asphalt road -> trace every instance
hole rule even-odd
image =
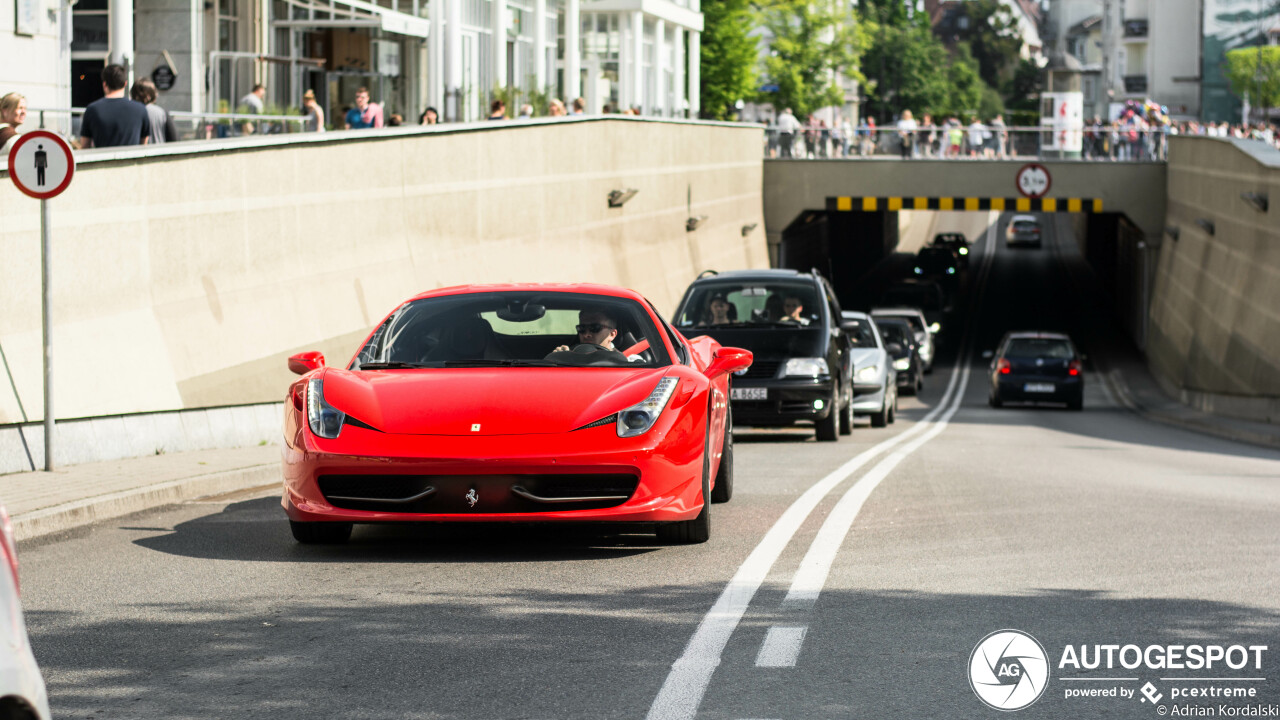
[[[970,687],[970,653],[992,631],[1012,627],[1035,636],[1048,656],[1044,694],[1018,717],[1151,717],[1176,706],[1175,688],[1253,688],[1252,700],[1189,700],[1212,708],[1280,703],[1280,454],[1150,423],[1120,408],[1089,371],[1084,412],[1044,407],[988,408],[984,362],[976,357],[1010,328],[1060,329],[1095,339],[1105,318],[1083,310],[1070,271],[1082,261],[1053,225],[1048,248],[1010,251],[1000,242],[976,247],[968,311],[948,321],[940,359],[920,398],[903,398],[898,424],[878,431],[864,425],[838,443],[816,443],[809,431],[741,431],[736,435],[737,493],[730,504],[714,506],[712,541],[695,547],[659,546],[649,537],[567,529],[358,527],[348,547],[320,548],[294,545],[276,496],[253,494],[177,506],[20,547],[24,599],[32,642],[58,718],[762,718],[998,717]],[[1058,667],[1065,645],[1267,645],[1258,668],[1191,670]],[[1136,691],[1134,698],[1065,698],[1067,690]],[[1149,680],[1161,698],[1149,704],[1138,689]],[[1014,664],[1033,682],[1035,657]],[[1102,358],[1109,348],[1085,345],[1085,352]]]

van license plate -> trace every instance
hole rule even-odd
[[[767,400],[767,388],[759,387],[749,387],[747,388],[731,388],[731,400]]]
[[[1024,385],[1024,392],[1031,393],[1053,393],[1055,390],[1055,385],[1051,383],[1029,383]]]

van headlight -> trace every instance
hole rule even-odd
[[[877,379],[878,375],[878,365],[871,365],[858,370],[856,374],[855,379],[859,381],[873,381]]]
[[[617,434],[621,439],[640,435],[652,428],[671,397],[678,382],[676,377],[663,377],[647,398],[641,402],[618,413],[618,418],[616,422]]]
[[[830,370],[825,358],[791,358],[785,364],[783,373],[784,377],[809,377],[813,378],[830,375]]]
[[[893,367],[897,370],[910,370],[911,362],[909,357],[905,357],[900,359],[896,359],[893,363]]]
[[[312,432],[319,437],[329,439],[337,439],[347,415],[326,402],[323,396],[323,379],[317,377],[309,380],[307,390],[307,411],[309,426]]]

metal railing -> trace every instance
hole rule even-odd
[[[824,159],[851,159],[873,157],[896,157],[906,159],[1076,159],[1102,161],[1164,161],[1167,154],[1167,128],[1133,129],[1126,126],[1087,127],[1063,137],[1054,128],[1037,126],[975,129],[968,126],[957,128],[938,127],[904,134],[893,127],[879,128],[864,125],[847,129],[802,127],[791,133],[784,133],[776,126],[766,126],[764,153],[766,158]]]
[[[235,113],[195,113],[176,111],[167,111],[176,128],[179,141],[200,140],[255,135],[305,132],[306,117],[297,115],[266,115]],[[81,120],[86,108],[30,108],[27,113],[36,116],[39,128],[55,128],[72,137],[79,137]]]

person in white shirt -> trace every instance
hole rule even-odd
[[[793,114],[791,108],[785,108],[782,113],[778,118],[777,125],[779,136],[779,142],[781,150],[781,156],[785,158],[792,158],[792,148],[794,141],[796,132],[802,127]]]
[[[907,109],[902,112],[900,119],[897,124],[898,133],[900,138],[900,154],[903,159],[914,157],[915,141],[916,132],[918,129],[918,125],[912,114],[911,110]]]
[[[989,135],[987,127],[980,119],[975,116],[972,123],[968,126],[968,132],[969,152],[970,156],[979,156]]]

